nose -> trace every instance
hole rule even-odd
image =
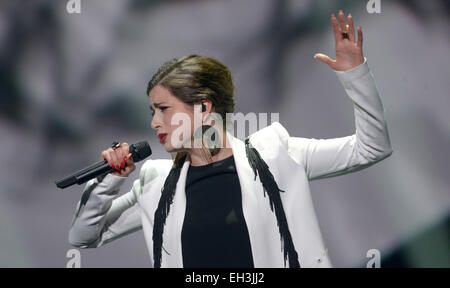
[[[161,123],[159,119],[157,118],[160,118],[156,116],[156,112],[152,119],[151,124],[151,128],[155,130],[157,130],[161,127]]]

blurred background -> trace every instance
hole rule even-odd
[[[364,52],[377,83],[384,106],[394,152],[391,157],[365,170],[339,177],[311,182],[312,195],[319,221],[333,265],[337,267],[364,267],[372,257],[367,251],[378,248],[381,258],[381,267],[450,267],[450,179],[447,166],[450,161],[450,57],[450,1],[381,0],[381,13],[368,13],[366,1],[296,0],[178,0],[81,0],[81,13],[68,13],[65,0],[0,0],[0,140],[0,267],[66,267],[68,250],[73,248],[67,241],[69,227],[83,188],[77,185],[60,191],[53,182],[100,159],[100,152],[114,140],[131,143],[148,140],[153,148],[152,158],[171,158],[162,148],[150,126],[151,118],[145,93],[147,82],[162,63],[174,57],[195,54],[216,58],[231,69],[236,85],[236,112],[249,113],[275,112],[292,137],[331,138],[347,136],[355,133],[352,103],[331,68],[312,57],[316,53],[324,53],[334,58],[334,44],[330,16],[340,9],[353,15],[356,25],[361,25],[364,33]],[[80,250],[82,267],[150,267],[142,230],[97,249]],[[122,188],[122,193],[127,192],[137,175],[135,171]]]

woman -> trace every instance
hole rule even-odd
[[[117,197],[121,185],[135,167],[128,151],[128,144],[123,143],[103,151],[102,155],[116,171],[87,183],[69,232],[69,243],[80,248],[98,247],[137,230],[143,229],[153,267],[332,267],[321,234],[310,195],[309,181],[354,172],[374,164],[391,155],[392,150],[384,117],[384,110],[373,79],[362,51],[362,31],[359,26],[357,42],[352,17],[348,14],[346,23],[344,13],[339,11],[339,23],[333,14],[331,18],[335,37],[336,61],[321,53],[314,56],[335,70],[348,95],[354,103],[356,130],[354,135],[332,139],[312,139],[291,137],[283,126],[277,122],[256,132],[242,141],[234,137],[227,131],[226,114],[234,112],[234,87],[230,71],[222,64],[214,59],[193,55],[174,59],[167,62],[157,71],[149,83],[147,91],[153,116],[151,126],[157,133],[166,150],[171,153],[173,160],[158,159],[145,162],[130,192]],[[200,115],[200,124],[196,125],[195,114]],[[211,130],[210,137],[205,137]],[[210,115],[221,115],[215,118]]]

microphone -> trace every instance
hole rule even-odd
[[[106,159],[104,159],[74,173],[62,179],[55,181],[56,187],[63,189],[70,186],[74,184],[82,184],[94,178],[112,171],[115,171],[115,169],[111,168]],[[129,146],[129,151],[132,155],[133,162],[138,162],[146,158],[152,154],[152,152],[148,142],[144,141],[137,143]]]

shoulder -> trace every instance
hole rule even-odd
[[[289,133],[283,125],[278,122],[274,122],[270,125],[265,127],[250,135],[250,139],[252,144],[258,146],[258,144],[264,144],[264,146],[271,145],[280,145],[286,147],[288,142],[289,137]]]
[[[167,177],[171,169],[173,164],[173,160],[169,159],[150,159],[145,161],[141,168],[139,178],[140,178],[141,186],[143,186],[148,183],[159,177]]]
[[[310,143],[310,139],[298,137],[291,137],[287,129],[279,122],[273,122],[272,124],[259,130],[251,135],[250,136],[250,142],[261,154],[261,156],[265,155],[267,159],[269,157],[276,159],[281,159],[280,156],[284,154],[289,156],[289,158],[297,164],[301,164],[302,156]]]
[[[156,180],[160,177],[166,177],[171,169],[173,161],[168,159],[151,159],[145,161],[142,165],[139,174],[139,178],[134,181],[133,184],[132,192],[136,200],[140,198],[144,192],[144,186],[149,183]]]

